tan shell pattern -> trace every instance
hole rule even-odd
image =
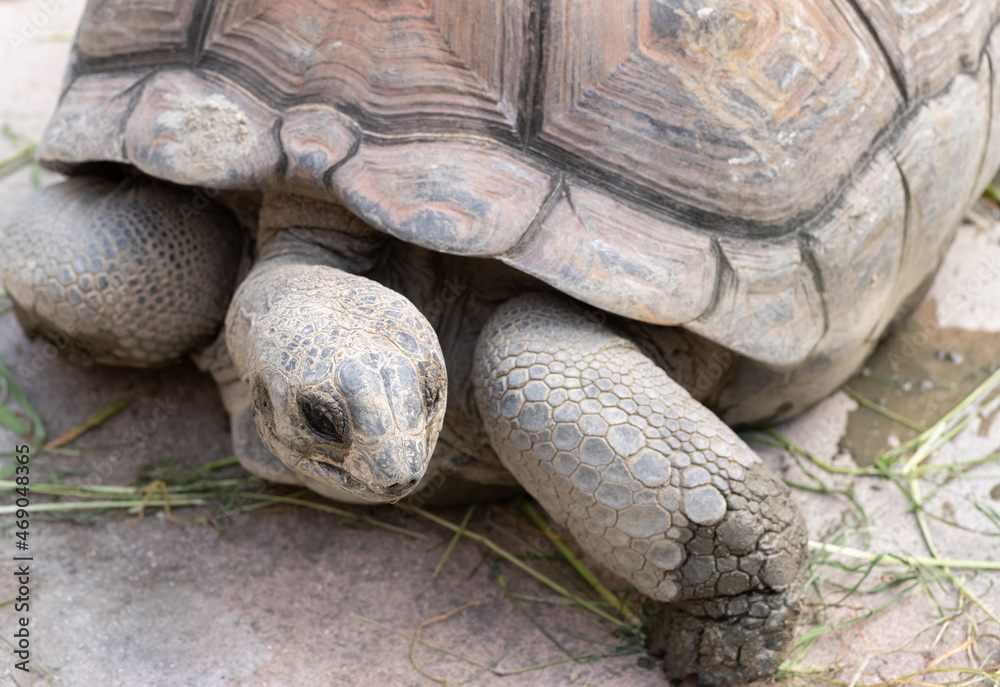
[[[435,250],[500,259],[596,307],[648,322],[683,326],[768,365],[791,366],[810,356],[833,356],[877,337],[904,297],[930,273],[953,228],[1000,162],[996,60],[1000,55],[1000,0],[402,0],[239,0],[98,0],[91,2],[80,28],[64,94],[39,153],[46,166],[67,171],[87,161],[118,161],[177,183],[250,189],[280,188],[338,201],[383,232]]]

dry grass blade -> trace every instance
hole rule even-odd
[[[545,662],[517,668],[501,670],[497,666],[504,656],[494,661],[489,665],[482,664],[447,648],[420,637],[416,641],[421,645],[447,655],[477,668],[482,672],[487,671],[496,676],[503,677],[523,674],[571,662],[582,663],[608,658],[610,654],[604,653],[596,653],[573,657],[565,657]],[[349,614],[351,618],[371,626],[412,641],[414,636],[393,626],[353,612]]]
[[[129,399],[120,399],[109,406],[92,414],[80,424],[72,428],[62,435],[48,442],[43,446],[42,451],[47,451],[67,445],[87,432],[97,428],[112,417],[123,411],[129,404]]]
[[[994,570],[1000,571],[1000,562],[950,559],[943,559],[936,557],[916,557],[892,553],[876,554],[854,548],[839,546],[822,542],[808,541],[809,548],[829,553],[843,555],[855,558],[879,563],[887,559],[891,559],[910,566],[947,567],[971,569]]]
[[[473,600],[442,614],[421,622],[413,636],[411,642],[409,655],[410,661],[416,671],[425,677],[441,685],[447,685],[447,681],[429,675],[422,667],[416,658],[416,651],[423,629],[434,623],[443,621],[462,611],[472,607],[491,603],[491,600]]]
[[[1000,675],[995,668],[991,670],[978,669],[966,667],[936,667],[934,668],[925,668],[919,671],[888,681],[880,682],[869,685],[866,687],[888,687],[918,685],[929,687],[941,687],[940,683],[919,682],[917,678],[933,674],[956,672],[962,675],[967,675],[977,678],[975,682],[969,684],[981,684],[980,679],[991,679],[991,684],[996,685]]]
[[[381,529],[423,540],[428,540],[427,535],[387,523],[365,514],[354,513],[335,506],[314,501],[286,496],[249,492],[241,492],[240,496],[243,498],[261,500],[276,503],[282,503],[306,507],[340,516],[346,519],[359,521]]]
[[[413,640],[414,636],[404,631],[392,626],[353,612],[349,616],[354,619],[377,628],[391,633],[409,640]],[[483,669],[490,670],[490,668],[472,660],[447,648],[418,637],[415,641],[421,645],[435,650],[462,661],[478,668]]]
[[[964,651],[972,645],[974,641],[974,637],[969,637],[967,640],[959,645],[948,650],[931,661],[927,666],[928,669],[934,668],[939,664],[950,657],[963,651]]]

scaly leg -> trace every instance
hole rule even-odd
[[[732,430],[700,404],[629,341],[563,297],[535,294],[519,297],[499,308],[480,335],[475,367],[478,405],[492,444],[504,465],[561,526],[567,527],[588,553],[661,604],[651,620],[652,646],[666,652],[666,672],[677,679],[696,672],[704,683],[731,683],[772,675],[791,641],[805,569],[806,530],[786,488]]]

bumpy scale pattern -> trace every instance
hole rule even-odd
[[[195,192],[149,180],[133,179],[118,182],[78,178],[39,191],[24,202],[0,232],[0,277],[18,306],[27,329],[55,338],[63,335],[99,363],[142,366],[167,362],[208,343],[219,329],[232,294],[243,241],[229,214],[215,204],[195,210]]]
[[[248,336],[257,354],[247,360],[252,371],[256,362],[265,360],[289,379],[297,380],[296,388],[304,389],[313,386],[326,390],[336,364],[347,357],[389,345],[410,357],[428,380],[428,386],[444,388],[444,364],[435,333],[424,317],[402,296],[370,280],[324,266],[312,265],[282,265],[252,274],[238,296],[242,299],[255,296],[268,302],[266,316],[258,320]]]
[[[655,600],[680,603],[700,633],[706,620],[717,619],[748,637],[770,620],[790,625],[783,632],[790,637],[805,551],[805,526],[789,499],[788,492],[732,430],[696,401],[632,344],[568,302],[549,296],[524,296],[501,307],[484,330],[477,352],[478,402],[491,441],[503,463],[558,522],[567,527],[588,552]],[[689,657],[706,651],[718,654],[720,647],[698,646],[699,636],[684,637]],[[740,656],[740,639],[732,636],[729,651]],[[685,623],[678,620],[669,632],[683,632]]]
[[[420,444],[432,450],[443,421],[446,398],[446,373],[443,355],[432,327],[416,308],[402,296],[370,280],[321,264],[312,265],[281,259],[259,263],[237,291],[227,325],[227,343],[243,379],[252,389],[255,379],[281,379],[284,383],[269,385],[269,410],[263,411],[258,399],[258,425],[263,441],[273,453],[308,476],[327,484],[329,474],[313,471],[301,458],[306,457],[343,468],[339,478],[328,483],[365,493],[359,485],[393,481]],[[427,409],[427,425],[421,432],[402,432],[395,450],[371,454],[353,453],[351,442],[322,444],[306,425],[295,400],[307,396],[316,400],[312,407],[323,412],[336,406],[329,401],[340,393],[335,384],[335,367],[348,359],[361,357],[376,370],[387,350],[409,357],[419,378],[423,381],[423,396],[418,403]],[[367,410],[386,413],[384,426],[393,426],[390,407]],[[334,419],[349,425],[346,415]]]

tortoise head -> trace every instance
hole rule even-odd
[[[324,286],[345,282],[370,295],[358,298],[357,289],[338,289],[340,298],[313,299],[308,290],[290,289],[291,299],[280,298],[248,331],[246,368],[253,398],[255,423],[264,445],[288,467],[343,494],[345,500],[369,502],[397,501],[418,485],[433,452],[444,419],[447,383],[445,364],[436,334],[416,308],[403,297],[365,279],[341,273],[334,280],[328,272]]]

